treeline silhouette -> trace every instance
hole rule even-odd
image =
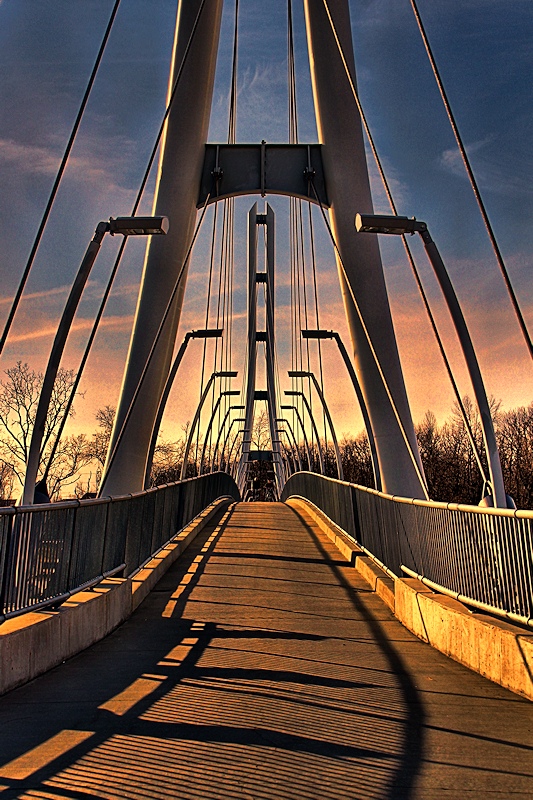
[[[448,502],[457,502],[477,505],[486,492],[483,479],[470,443],[464,422],[456,407],[448,418],[440,424],[433,413],[428,411],[416,430],[420,451],[431,499]],[[533,404],[503,412],[493,400],[492,409],[506,490],[513,498],[518,508],[533,509]],[[347,437],[340,444],[345,480],[374,487],[370,450],[365,433],[354,437]],[[467,396],[464,403],[484,472],[489,475],[484,449],[480,421],[471,401]],[[332,447],[328,447],[327,456],[328,475],[336,476],[335,460]]]
[[[430,497],[435,500],[478,505],[487,490],[460,411],[455,406],[445,421],[439,422],[429,410],[416,430]],[[43,375],[32,370],[27,365],[19,362],[4,373],[5,377],[0,383],[0,504],[12,503],[23,481],[31,432]],[[63,436],[56,450],[48,472],[48,487],[52,500],[59,499],[66,491],[79,497],[96,493],[102,475],[115,413],[114,407],[106,406],[96,412],[97,429],[92,433]],[[512,496],[518,508],[533,509],[533,404],[505,411],[492,399],[491,406],[507,492]],[[211,439],[204,448],[201,435],[194,441],[186,471],[187,478],[214,469],[231,470],[238,455],[243,431],[238,431],[215,451]],[[345,481],[375,488],[369,444],[365,432],[352,436],[344,436],[339,445]],[[186,423],[178,439],[169,441],[160,436],[154,456],[150,481],[152,486],[179,480],[190,423]],[[44,435],[40,463],[40,476],[48,461],[75,377],[73,371],[59,370]],[[298,453],[286,432],[281,442],[292,471],[302,468],[319,471],[320,460],[316,441],[298,445]],[[479,417],[471,399],[465,396],[463,403],[485,476],[488,472]],[[252,434],[252,449],[270,450],[268,415],[264,411],[256,416]],[[320,441],[320,447],[326,475],[337,477],[335,453],[331,442]]]

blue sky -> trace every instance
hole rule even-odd
[[[443,255],[465,311],[479,355],[488,390],[507,407],[531,402],[533,369],[513,316],[436,88],[408,0],[350,0],[360,95],[402,213],[426,219]],[[163,112],[177,0],[123,0],[80,132],[0,368],[5,369],[18,359],[44,369],[67,290],[98,220],[129,213]],[[529,326],[533,329],[532,251],[533,23],[530,0],[513,0],[513,4],[486,0],[419,0],[419,7],[505,259]],[[0,323],[4,319],[23,268],[113,3],[105,0],[0,0]],[[237,141],[287,141],[286,3],[241,0]],[[429,407],[441,417],[447,415],[453,399],[399,242],[382,242],[385,271],[414,418],[418,421]],[[116,403],[133,315],[144,247],[131,241],[86,375],[72,428],[92,430],[97,406]],[[94,270],[65,358],[65,365],[75,368],[118,243],[108,237]],[[316,214],[322,325],[339,329],[347,341],[332,251]],[[230,1],[225,8],[209,140],[226,140],[233,6]],[[282,364],[286,369],[288,314],[287,199],[269,197],[278,217],[278,343]],[[300,140],[316,141],[302,8],[295,2],[297,74]],[[203,324],[208,228],[194,253],[181,332]],[[333,413],[340,433],[362,427],[351,392],[332,353],[326,372]],[[197,353],[191,351],[165,423],[168,432],[192,415],[197,394]],[[420,268],[445,336],[463,393],[470,391],[461,358],[434,280],[417,242],[413,242]],[[243,331],[246,214],[254,198],[236,201],[236,331]],[[370,164],[377,209],[388,211],[374,167]],[[143,210],[150,211],[153,183],[146,194]]]

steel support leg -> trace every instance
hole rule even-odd
[[[398,353],[378,245],[374,238],[357,235],[354,225],[355,213],[361,209],[373,209],[360,118],[325,8],[325,0],[305,0],[306,25],[319,138],[323,146],[323,164],[331,207],[330,220],[350,286],[356,298],[413,450],[418,455],[417,446]],[[339,263],[340,281],[352,342],[357,373],[374,431],[384,492],[413,497],[423,497],[424,493],[385,391],[342,270]],[[354,77],[355,71],[348,0],[326,0],[342,45],[345,57]]]
[[[257,269],[257,202],[248,213],[248,298],[247,315],[248,319],[247,340],[247,380],[245,400],[245,421],[241,454],[238,464],[236,481],[241,491],[244,491],[244,483],[247,472],[248,457],[251,447],[254,420],[257,353],[256,333],[257,325],[257,283],[256,279]]]
[[[275,317],[274,313],[275,301],[275,219],[273,209],[267,203],[266,224],[265,228],[266,234],[266,346],[266,370],[268,401],[269,424],[273,457],[273,463],[277,486],[278,496],[280,496],[285,481],[280,443],[277,426],[277,418],[278,412],[275,379]]]
[[[170,220],[169,234],[165,237],[154,237],[147,249],[133,332],[109,452],[111,453],[127,413],[149,353],[192,240],[196,217],[196,208],[209,122],[223,0],[205,0],[196,30],[174,98],[164,134],[153,214],[165,214]],[[131,416],[109,471],[105,469],[101,491],[102,495],[116,495],[142,490],[152,431],[160,399],[170,367],[186,283],[187,271],[186,267],[176,296]],[[169,94],[181,65],[202,0],[180,0],[178,12]]]

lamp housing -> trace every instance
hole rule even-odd
[[[307,371],[299,371],[289,370],[288,372],[288,376],[292,378],[310,378],[312,374],[311,372]]]
[[[167,233],[169,228],[169,221],[167,217],[163,216],[152,217],[144,216],[136,217],[124,217],[110,218],[108,231],[111,235],[120,234],[125,236],[136,235],[163,235]]]
[[[334,338],[336,332],[332,331],[323,329],[302,329],[301,332],[302,338],[307,339],[329,339]]]
[[[370,215],[357,213],[355,219],[355,225],[357,232],[362,232],[391,234],[395,235],[412,234],[426,230],[426,224],[415,219],[404,216]]]
[[[191,331],[191,338],[217,338],[221,337],[223,333],[223,329],[199,329]]]

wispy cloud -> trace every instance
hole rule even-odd
[[[65,285],[48,290],[30,293],[28,293],[22,296],[22,301],[29,301],[39,299],[45,299],[57,295],[66,294],[70,287]],[[5,297],[0,297],[0,305],[11,304],[14,298],[11,296]]]
[[[57,332],[57,327],[46,326],[20,334],[16,334],[10,337],[10,344],[24,342],[53,336]],[[133,315],[127,315],[125,316],[117,316],[105,318],[100,322],[100,327],[109,328],[116,330],[130,328],[133,322]],[[93,320],[89,319],[84,319],[75,322],[71,328],[71,333],[91,329],[93,325]]]
[[[505,195],[516,196],[533,195],[533,188],[528,176],[524,173],[512,174],[507,170],[502,169],[501,161],[496,159],[494,151],[486,152],[495,142],[497,138],[493,135],[489,135],[484,138],[466,145],[465,148],[468,156],[474,156],[472,167],[476,180],[480,188]],[[468,181],[467,173],[459,149],[455,147],[443,151],[440,158],[440,165],[447,171]]]
[[[456,175],[465,176],[465,169],[461,154],[457,146],[444,151],[441,156],[441,165]],[[482,139],[465,146],[468,157],[481,150],[494,141],[494,135],[488,135]]]
[[[288,125],[286,77],[286,61],[274,61],[270,63],[261,63],[244,69],[239,77],[237,104],[238,111],[237,132],[238,137],[245,133],[245,140],[258,141],[264,138],[270,141],[286,141]],[[211,137],[224,137],[223,126],[227,125],[226,121],[229,96],[227,92],[219,94],[215,101],[212,118]],[[220,114],[223,121],[223,125],[216,121]]]
[[[124,136],[115,136],[111,140],[107,137],[85,135],[80,146],[69,158],[64,178],[65,181],[80,181],[85,186],[96,187],[100,191],[127,193],[133,201],[135,191],[124,185],[129,166],[135,157],[136,143]],[[61,159],[61,152],[55,144],[39,145],[4,138],[0,140],[0,161],[20,175],[31,177],[37,175],[54,176],[57,172]]]
[[[57,171],[59,160],[57,154],[48,148],[33,145],[25,144],[9,139],[0,139],[0,160],[8,163],[15,164],[19,170],[32,174],[53,174]]]

